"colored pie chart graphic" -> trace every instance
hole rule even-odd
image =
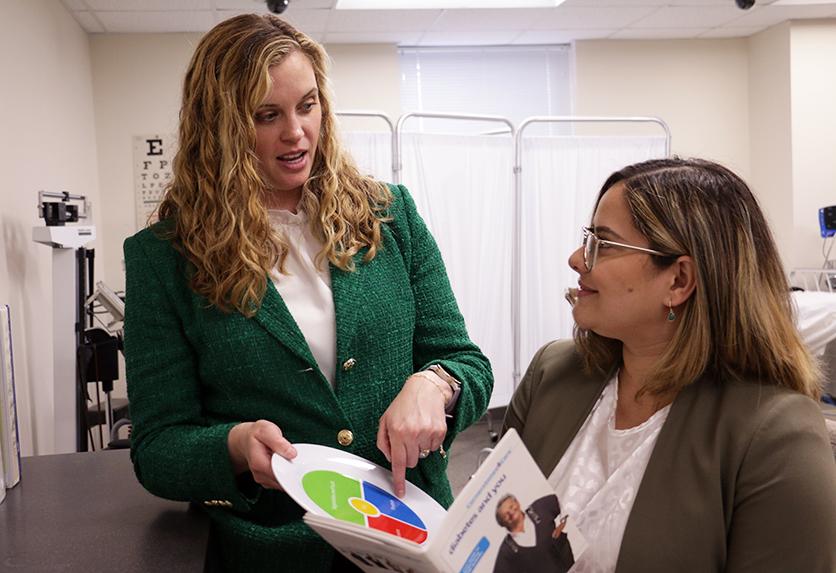
[[[422,545],[428,538],[427,527],[418,515],[404,502],[377,486],[365,480],[352,477],[331,470],[314,470],[303,474],[301,482],[302,488],[309,498],[320,508],[334,518],[388,533]]]

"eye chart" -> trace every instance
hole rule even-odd
[[[137,229],[142,229],[148,224],[156,221],[156,215],[155,211],[163,196],[166,187],[171,180],[172,174],[172,168],[171,163],[174,156],[175,140],[174,134],[152,134],[154,135],[133,136],[134,180]]]

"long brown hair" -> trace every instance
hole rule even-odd
[[[705,160],[673,158],[648,161],[626,167],[612,174],[603,185],[596,203],[616,184],[622,184],[635,227],[647,238],[650,248],[666,253],[688,254],[695,261],[697,288],[678,313],[676,333],[642,391],[655,395],[677,391],[705,374],[721,379],[730,377],[780,385],[815,398],[821,393],[821,378],[819,368],[802,341],[794,324],[790,290],[771,232],[755,197],[745,182],[725,167]],[[575,327],[575,338],[588,366],[608,372],[621,361],[621,342]],[[659,268],[672,264],[672,257],[651,256]]]
[[[234,17],[218,24],[201,39],[192,58],[184,80],[178,148],[173,164],[173,179],[160,206],[159,218],[174,220],[170,238],[191,264],[190,283],[193,290],[224,311],[236,310],[249,317],[256,312],[266,290],[268,273],[277,265],[282,269],[288,248],[284,239],[272,230],[264,203],[266,184],[257,164],[254,114],[272,86],[269,69],[294,52],[302,52],[311,62],[317,84],[322,115],[319,139],[310,177],[303,187],[301,208],[308,213],[312,230],[324,243],[316,264],[327,261],[348,272],[354,269],[353,257],[362,249],[368,247],[364,260],[373,259],[381,243],[381,222],[392,197],[386,185],[360,174],[349,155],[342,148],[338,139],[327,74],[327,56],[320,45],[276,16],[251,14]]]

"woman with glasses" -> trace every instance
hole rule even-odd
[[[584,230],[583,246],[570,255],[569,264],[578,274],[578,287],[571,297],[576,324],[574,340],[549,343],[536,354],[507,411],[504,429],[515,427],[551,483],[565,512],[572,515],[590,547],[576,559],[575,571],[775,571],[836,572],[836,468],[817,400],[820,390],[820,372],[794,328],[788,284],[766,220],[748,186],[731,171],[711,162],[676,158],[649,161],[624,168],[610,176],[600,191],[590,226]]]

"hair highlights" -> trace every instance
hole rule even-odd
[[[704,375],[720,378],[745,378],[786,387],[815,398],[820,395],[820,372],[794,326],[789,286],[767,222],[751,190],[738,176],[720,165],[705,160],[672,158],[644,162],[627,167],[611,175],[600,190],[598,201],[613,185],[622,184],[635,227],[648,239],[651,248],[664,252],[685,253],[692,257],[697,271],[697,287],[677,316],[677,328],[674,337],[645,386],[645,391],[657,395],[679,390]],[[621,355],[621,342],[576,327],[575,339],[588,365],[605,371],[617,366]],[[672,260],[653,256],[654,263],[663,267]]]
[[[364,261],[372,260],[381,244],[381,223],[392,196],[384,184],[362,175],[339,143],[327,74],[327,57],[321,46],[276,16],[251,14],[234,17],[218,24],[202,38],[195,51],[184,80],[178,148],[173,164],[173,179],[160,206],[158,217],[174,221],[171,238],[191,264],[190,284],[194,291],[223,311],[236,310],[249,317],[256,312],[266,290],[269,271],[278,265],[282,269],[287,252],[287,243],[271,227],[264,204],[265,185],[255,152],[256,135],[253,115],[271,88],[270,69],[296,50],[306,54],[312,65],[317,83],[322,114],[319,141],[310,177],[303,187],[302,207],[309,217],[312,230],[324,243],[316,264],[327,261],[346,271],[354,270],[354,256],[366,247]]]

